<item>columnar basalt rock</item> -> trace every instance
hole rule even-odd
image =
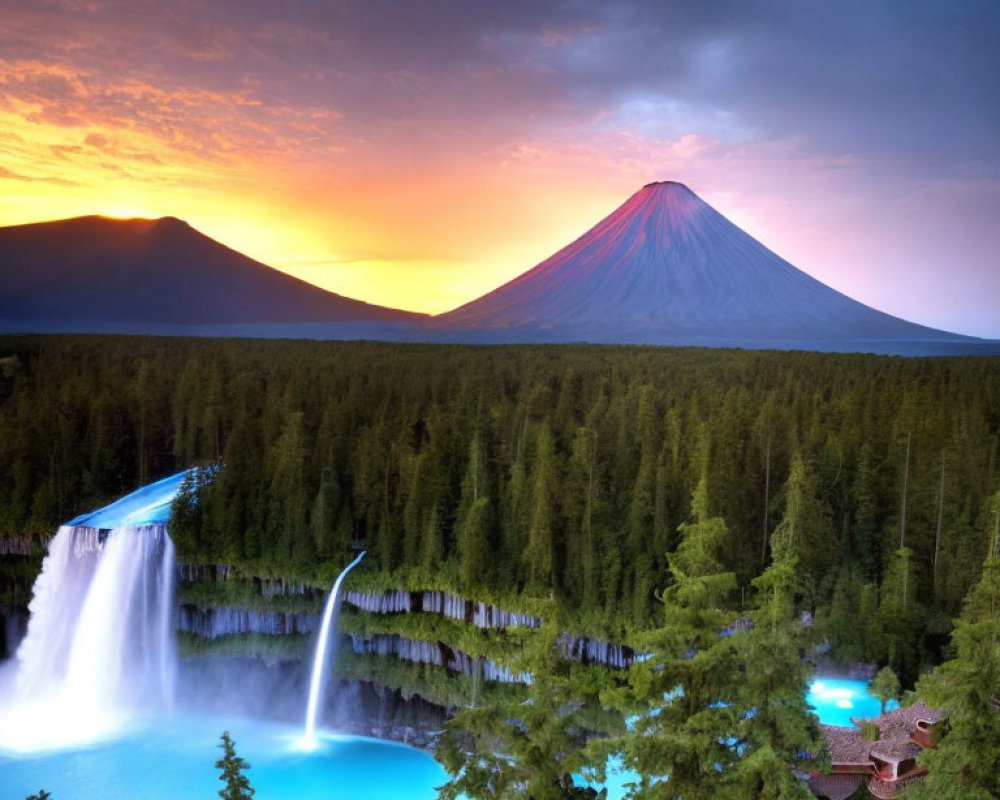
[[[309,634],[315,630],[318,622],[318,616],[314,614],[301,614],[272,611],[261,611],[228,607],[213,607],[205,608],[189,604],[181,604],[178,616],[178,630],[208,639],[214,639],[221,636],[251,634],[283,635],[288,634]]]
[[[411,593],[402,591],[392,591],[380,593],[370,591],[366,592],[351,591],[346,594],[345,602],[356,608],[369,613],[384,614],[407,613],[411,610],[412,603],[411,598]]]
[[[177,568],[178,581],[183,582],[226,581],[233,573],[233,566],[229,564],[212,564],[178,563]]]
[[[440,615],[462,622],[468,622],[482,629],[494,628],[503,629],[514,627],[539,628],[542,623],[541,617],[510,611],[482,601],[474,601],[446,592],[433,590],[413,592],[393,591],[381,592],[349,592],[345,599],[347,603],[362,611],[381,614],[408,613],[415,610]]]
[[[614,644],[604,641],[583,637],[575,637],[564,633],[559,640],[560,649],[564,656],[580,661],[585,664],[596,664],[619,669],[624,669],[631,665],[634,659],[634,650],[626,645]]]
[[[254,586],[264,598],[269,600],[278,597],[293,596],[311,598],[320,598],[324,592],[300,582],[288,581],[283,578],[254,578]]]
[[[482,630],[539,629],[543,621],[539,616],[508,610],[487,602],[473,600],[439,590],[415,591],[392,590],[382,591],[354,591],[345,592],[343,601],[358,612],[386,616],[415,613],[437,615],[473,626]],[[253,610],[229,607],[207,608],[185,603],[179,618],[179,630],[210,638],[249,633],[275,634],[309,633],[315,630],[318,617],[314,614]],[[363,652],[449,667],[455,671],[472,674],[469,656],[442,643],[427,643],[440,652],[432,656],[404,636],[393,634],[352,634],[355,652],[361,652],[359,641],[376,642]],[[626,645],[565,633],[560,638],[560,648],[564,656],[584,663],[625,670],[635,658],[634,650]],[[254,589],[266,600],[290,596],[311,598],[316,590],[302,584],[274,579],[253,578]],[[219,580],[220,565],[185,565],[185,574],[203,580]],[[490,662],[481,673],[486,679],[507,682],[524,682],[508,670]]]
[[[352,650],[358,655],[394,656],[403,660],[443,667],[471,678],[477,676],[490,682],[526,684],[531,679],[527,673],[512,670],[484,657],[470,655],[439,642],[412,640],[397,634],[351,634]]]

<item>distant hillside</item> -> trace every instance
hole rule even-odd
[[[155,325],[249,325],[283,323],[408,323],[423,319],[423,315],[377,306],[331,293],[261,264],[209,238],[176,218],[120,220],[91,216],[72,219],[0,228],[0,328],[8,331],[23,330],[43,331],[125,329],[139,332]]]
[[[94,216],[0,228],[0,333],[100,333],[490,344],[576,342],[939,355],[1000,353],[1000,343],[927,328],[877,311],[823,284],[781,259],[677,182],[650,183],[582,237],[526,273],[478,299],[437,318],[374,305],[326,291],[253,260],[209,238],[176,218],[118,220]]]

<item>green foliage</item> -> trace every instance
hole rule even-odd
[[[985,562],[981,578],[969,595],[952,637],[955,657],[921,680],[918,686],[918,694],[924,701],[948,715],[946,732],[935,749],[924,750],[920,761],[931,770],[929,774],[907,797],[984,800],[1000,796],[1000,774],[995,767],[1000,760],[1000,490],[993,499],[995,517],[989,555]]]
[[[472,656],[485,656],[501,666],[514,667],[514,662],[527,639],[534,635],[531,630],[515,628],[504,629],[488,628],[483,629],[436,614],[413,612],[407,614],[385,615],[361,613],[343,613],[339,619],[339,631],[346,633],[369,634],[398,634],[411,640],[441,643]]]
[[[495,683],[479,680],[432,665],[370,655],[357,655],[348,648],[342,648],[337,656],[336,673],[341,678],[369,681],[392,690],[399,691],[404,698],[419,696],[432,703],[447,708],[461,708],[512,702],[523,700],[525,688],[518,684]]]
[[[582,346],[473,348],[383,344],[94,337],[12,337],[0,339],[0,537],[25,536],[36,550],[58,523],[108,502],[147,481],[192,465],[224,464],[211,483],[203,472],[181,491],[170,525],[180,556],[189,562],[233,564],[243,576],[283,576],[325,587],[360,547],[372,554],[351,584],[368,588],[442,589],[536,614],[538,603],[554,597],[564,627],[650,649],[655,658],[635,666],[628,692],[570,670],[569,682],[636,712],[650,735],[630,743],[630,763],[649,765],[648,776],[673,774],[672,788],[648,781],[639,791],[664,796],[686,781],[685,800],[738,790],[720,777],[740,773],[761,797],[796,791],[786,768],[812,730],[797,705],[804,631],[794,623],[794,610],[809,607],[841,658],[888,662],[908,687],[927,660],[939,660],[950,620],[976,585],[952,639],[956,659],[927,680],[927,692],[954,710],[952,743],[991,742],[990,702],[973,703],[991,684],[989,593],[977,582],[990,531],[996,531],[1000,359],[901,359],[870,356]],[[428,691],[453,704],[493,703],[493,689],[447,674]],[[0,598],[24,597],[24,567],[0,555]],[[242,580],[218,591],[185,587],[199,604],[241,603]],[[428,631],[487,655],[503,643],[442,628]],[[942,743],[943,774],[975,784],[976,771]],[[753,631],[718,637],[741,611],[738,587],[749,590]],[[393,665],[392,680],[410,691],[418,665]],[[496,702],[517,707],[519,689],[504,686]],[[735,731],[746,746],[740,759],[725,739]],[[255,648],[261,643],[236,637],[218,647]],[[769,568],[765,544],[779,517]],[[743,712],[760,704],[760,720]]]
[[[740,744],[740,755],[729,784],[737,789],[736,797],[808,798],[812,795],[804,783],[793,775],[792,767],[805,773],[826,765],[825,742],[819,732],[817,718],[806,705],[805,698],[811,671],[800,655],[809,645],[810,631],[797,618],[795,597],[802,584],[794,540],[788,536],[784,519],[773,536],[773,561],[770,567],[754,581],[753,609],[750,613],[751,627],[735,635],[743,671],[736,696],[738,707],[744,711],[735,730]]]
[[[606,747],[622,754],[625,765],[639,773],[639,783],[630,795],[645,800],[666,800],[682,796],[688,800],[717,798],[736,759],[736,751],[726,740],[737,727],[739,718],[737,706],[738,654],[733,638],[718,635],[735,620],[735,614],[724,610],[728,595],[736,588],[735,577],[718,560],[728,532],[724,520],[709,515],[706,477],[702,477],[691,498],[692,521],[681,525],[681,542],[668,560],[673,581],[663,594],[664,626],[644,638],[640,645],[652,655],[631,667],[628,692],[608,693],[605,698],[639,712],[633,732],[610,742]]]
[[[860,728],[862,738],[866,741],[875,742],[881,738],[881,730],[875,722],[870,720],[860,720],[859,728]]]
[[[901,685],[898,677],[890,666],[886,666],[877,673],[869,685],[869,692],[881,702],[881,712],[885,713],[887,703],[891,700],[898,700],[901,693]]]
[[[516,668],[531,672],[533,679],[521,699],[460,710],[446,725],[445,735],[440,739],[435,754],[452,779],[438,790],[441,800],[454,800],[459,797],[546,800],[583,800],[597,797],[597,791],[574,786],[572,775],[584,766],[584,732],[576,716],[582,704],[573,682],[570,664],[560,657],[558,642],[560,627],[556,610],[552,605],[542,629],[528,639]]]
[[[784,491],[784,512],[774,535],[795,558],[801,573],[800,591],[818,585],[836,555],[837,539],[830,520],[830,511],[826,503],[820,499],[817,478],[801,454],[796,453],[792,460],[789,476]]]
[[[881,629],[884,650],[881,654],[906,685],[912,685],[919,671],[919,636],[915,635],[921,628],[922,609],[916,598],[917,592],[917,583],[912,549],[904,547],[896,551],[892,558],[881,589],[881,599],[878,616]]]
[[[748,619],[739,620],[726,607],[736,584],[733,575],[724,571],[719,557],[728,537],[724,519],[710,515],[707,481],[703,476],[691,498],[692,521],[680,525],[681,541],[668,560],[673,582],[662,594],[665,625],[643,641],[651,657],[632,666],[628,691],[606,692],[605,697],[637,713],[633,731],[593,749],[621,753],[625,764],[641,776],[629,795],[646,800],[741,798],[775,798],[807,800],[812,795],[792,769],[814,770],[825,763],[825,749],[814,717],[804,703],[809,673],[799,654],[808,637],[796,614],[796,596],[800,583],[795,541],[785,520],[773,537],[774,563],[754,583],[753,609]]]
[[[250,768],[250,764],[236,754],[235,745],[227,730],[222,734],[220,746],[224,752],[223,757],[215,762],[216,768],[220,770],[219,780],[225,782],[225,787],[217,792],[223,800],[246,800],[254,796],[255,791],[244,773]]]
[[[849,355],[580,346],[479,348],[389,344],[94,337],[13,337],[0,339],[4,371],[0,408],[0,535],[45,539],[58,523],[111,501],[143,482],[192,465],[225,464],[211,484],[193,480],[180,497],[170,526],[182,560],[234,564],[246,575],[281,575],[322,585],[361,547],[370,551],[371,566],[353,581],[443,588],[477,597],[553,597],[583,625],[615,641],[663,623],[654,591],[671,580],[666,553],[675,548],[691,495],[704,471],[715,514],[728,522],[718,562],[745,590],[767,562],[762,540],[779,514],[795,544],[803,581],[796,600],[814,610],[834,644],[852,658],[889,661],[907,686],[926,659],[937,657],[948,630],[921,622],[953,618],[977,577],[984,543],[978,534],[996,476],[1000,374],[998,359],[899,359]],[[896,549],[904,468],[907,464],[907,615],[867,613],[873,597],[895,597]],[[883,624],[919,641],[909,651],[860,627]],[[842,625],[845,612],[860,625]]]

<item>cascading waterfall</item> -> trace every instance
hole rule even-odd
[[[17,652],[17,672],[10,696],[0,707],[0,747],[38,749],[80,744],[112,733],[137,713],[168,708],[172,703],[177,663],[174,639],[174,601],[175,567],[174,546],[165,528],[170,505],[186,473],[182,473],[142,489],[108,507],[58,528],[35,585],[26,637]]]
[[[346,575],[364,558],[364,551],[342,571],[334,583],[326,602],[313,661],[303,738],[302,742],[307,748],[315,745],[315,730],[320,698],[323,694],[328,678],[329,666],[333,659],[333,653],[328,652],[335,649],[331,646],[331,631],[335,631],[341,598],[341,585]]]

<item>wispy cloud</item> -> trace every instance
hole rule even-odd
[[[16,172],[0,165],[0,179],[29,182],[37,182],[48,183],[65,186],[79,185],[76,182],[54,176],[28,175]]]

